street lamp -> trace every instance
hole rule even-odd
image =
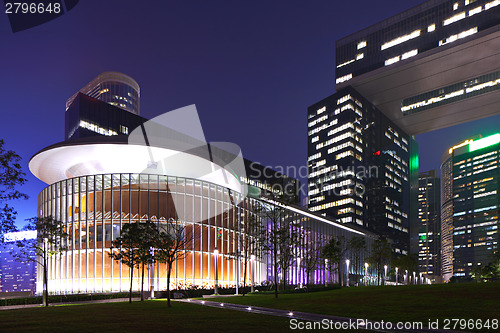
[[[398,284],[398,267],[395,267],[396,282],[395,280],[396,283],[396,287]]]
[[[324,284],[326,288],[327,285],[327,273],[328,259],[325,259],[325,263],[324,276]]]
[[[215,259],[215,281],[214,294],[218,294],[218,256],[219,252],[217,248],[216,247],[214,251]]]
[[[251,292],[254,292],[254,277],[255,261],[255,255],[251,255]]]
[[[302,286],[301,275],[300,262],[301,264],[301,260],[300,256],[297,260],[297,276],[299,288],[303,287]]]
[[[349,268],[350,260],[348,259],[346,259],[346,286],[348,287],[350,286],[349,281]],[[340,281],[339,282],[340,284]]]
[[[384,285],[386,284],[387,276],[387,272],[388,266],[386,265],[384,265]]]
[[[150,272],[151,270],[150,279],[150,298],[153,299],[154,299],[154,269],[155,271],[154,259],[151,263]],[[154,258],[154,248],[151,247],[151,257]]]
[[[417,284],[416,281],[416,273],[414,270],[413,275],[413,284]]]
[[[405,270],[405,281],[407,285],[409,284],[408,281],[408,272],[409,271]]]
[[[365,285],[368,285],[368,270],[367,272],[368,267],[368,263],[365,262]]]

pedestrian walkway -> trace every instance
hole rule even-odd
[[[366,329],[365,319],[358,319],[320,314],[291,311],[277,309],[258,307],[253,306],[218,302],[194,299],[177,299],[176,301],[186,302],[223,309],[227,309],[252,313],[276,316],[306,321],[321,322],[325,320],[334,325],[334,323],[344,323],[348,329]],[[392,327],[395,329],[370,329],[369,331],[393,333],[419,332],[428,333],[464,333],[464,331],[442,330],[435,330],[426,328],[420,329],[413,329],[409,330],[401,329],[396,329],[396,324],[392,323]],[[377,321],[369,321],[372,323],[371,328],[376,327],[375,322]],[[384,327],[390,326],[385,322],[386,326]],[[361,325],[354,325],[359,323]]]

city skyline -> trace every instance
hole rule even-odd
[[[29,200],[15,202],[14,206],[19,212],[18,227],[26,223],[22,220],[36,215],[36,196],[45,185],[30,174],[27,165],[30,157],[44,147],[63,139],[64,102],[78,89],[104,70],[117,70],[134,77],[142,88],[141,112],[148,118],[186,105],[195,104],[201,110],[200,117],[209,141],[226,140],[240,144],[244,156],[266,165],[304,167],[307,163],[307,148],[305,131],[308,106],[335,92],[334,47],[336,40],[423,2],[419,1],[385,1],[383,7],[368,1],[358,1],[346,4],[323,1],[305,5],[301,2],[290,2],[238,4],[221,2],[183,4],[168,2],[161,8],[137,8],[137,1],[112,2],[100,4],[99,11],[90,3],[82,3],[66,15],[44,25],[16,34],[10,32],[6,15],[0,19],[0,32],[8,53],[5,57],[7,65],[0,90],[4,105],[0,130],[8,148],[21,155],[28,182],[21,190],[31,196]],[[485,136],[494,133],[500,116],[416,136],[420,149],[420,171],[438,169],[442,153],[457,142],[478,134]],[[357,17],[351,18],[340,13],[354,11]]]

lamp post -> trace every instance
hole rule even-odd
[[[346,259],[346,286],[348,287],[350,286],[349,279],[349,268],[350,260],[348,259]]]
[[[303,287],[302,286],[301,275],[300,263],[301,265],[301,260],[300,256],[297,260],[297,268],[298,272],[297,275],[299,288]]]
[[[240,279],[239,275],[240,271],[240,252],[238,249],[237,254],[237,259],[236,276],[236,290],[235,288],[236,293],[234,294],[238,295],[239,293],[239,285]]]
[[[219,252],[217,248],[216,247],[214,251],[215,259],[215,281],[214,294],[218,294],[218,256]]]
[[[387,276],[387,272],[388,266],[386,265],[384,265],[384,285],[386,284]]]
[[[398,267],[395,267],[395,274],[396,278],[395,283],[396,281],[396,287],[398,284]]]
[[[255,255],[251,255],[251,292],[254,292],[254,277],[255,261]]]
[[[405,282],[408,286],[408,270],[405,270]]]
[[[368,270],[367,272],[368,267],[368,263],[365,262],[364,267],[365,265],[365,284],[367,287],[368,283]]]
[[[416,281],[416,273],[414,270],[413,275],[413,284],[417,284]]]
[[[154,263],[154,259],[153,259],[151,263],[151,267],[150,272],[151,270],[150,279],[150,298],[153,299],[154,299],[154,268],[155,270]],[[154,258],[154,252],[154,248],[151,248],[151,257]]]
[[[324,284],[326,288],[327,285],[327,273],[328,259],[325,259],[325,263],[324,278]]]

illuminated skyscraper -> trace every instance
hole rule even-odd
[[[67,110],[79,93],[82,93],[93,98],[94,98],[128,111],[137,115],[140,115],[140,88],[137,82],[129,76],[118,72],[103,72],[86,85],[80,90],[67,100],[66,105]]]
[[[498,230],[500,225],[498,218],[500,210],[500,133],[478,139],[469,139],[451,148],[443,154],[441,169],[442,180],[441,191],[441,224],[442,246],[442,273],[445,280],[455,277],[469,277],[474,267],[487,264],[493,261],[493,253],[498,250],[499,235]]]
[[[417,246],[417,248],[412,250],[413,253],[418,253],[419,272],[431,276],[438,277],[440,274],[440,233],[441,229],[440,218],[440,179],[437,175],[436,169],[431,171],[419,173],[418,208],[418,219],[419,225],[411,230],[411,246]]]
[[[308,207],[311,211],[334,218],[341,222],[361,225],[378,234],[391,240],[395,252],[405,254],[409,252],[409,236],[411,201],[410,180],[416,180],[418,167],[418,158],[416,154],[416,143],[375,107],[352,88],[348,87],[308,108]]]

